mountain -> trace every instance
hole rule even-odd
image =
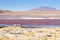
[[[57,9],[56,8],[48,7],[39,7],[31,10],[29,10],[30,12],[33,11],[57,11]]]
[[[1,10],[0,8],[0,13],[4,13],[11,12],[13,11],[5,10]]]
[[[56,17],[60,17],[60,10],[55,9],[57,8],[47,7],[37,7],[39,8],[34,8],[36,9],[29,10],[25,12],[18,12],[16,11],[12,12],[14,11],[4,10],[0,10],[0,14],[2,15],[20,15],[17,17],[21,16],[25,17],[26,16],[30,16],[37,17],[38,15],[38,17],[42,16],[47,17],[45,16],[49,17],[48,16],[54,17],[52,16]],[[12,17],[13,16],[11,16],[11,17]]]

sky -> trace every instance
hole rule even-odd
[[[40,7],[52,7],[57,9],[60,10],[60,0],[0,0],[0,9],[5,10],[6,10],[19,11],[25,11],[29,10]]]

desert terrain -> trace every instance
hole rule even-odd
[[[9,27],[0,28],[0,40],[60,40],[60,28],[56,27],[57,28],[24,28],[13,26],[7,26]]]
[[[42,8],[36,8],[36,9],[33,9],[25,12],[16,12],[16,11],[9,11],[9,10],[0,10],[0,24],[35,24],[36,25],[36,24],[39,24],[40,25],[40,24],[42,25],[43,24],[43,25],[46,25],[47,24],[48,25],[49,24],[50,25],[50,24],[54,24],[54,25],[60,25],[60,10],[58,10],[54,8],[50,8],[50,7],[42,7]],[[43,28],[21,28],[21,26],[19,27],[14,25],[14,26],[7,26],[6,27],[5,26],[0,28],[0,40],[60,40],[60,26],[59,27],[57,26],[52,28],[48,28],[48,27],[45,28],[42,26]],[[37,17],[39,20],[35,20]],[[15,19],[15,18],[18,18],[18,19]],[[28,20],[28,18],[30,19]],[[31,21],[29,21],[31,19]],[[21,18],[22,18],[22,21]],[[25,20],[25,19],[27,19]],[[41,23],[43,23],[41,24]],[[34,18],[34,19],[33,18]],[[40,19],[39,18],[40,18]],[[32,20],[33,19],[33,20]],[[27,20],[28,20],[28,21]],[[40,21],[41,20],[41,21]],[[43,20],[44,20],[44,21]],[[35,27],[35,26],[34,27]],[[37,27],[37,26],[36,27]]]

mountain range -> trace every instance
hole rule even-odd
[[[59,16],[60,18],[60,10],[56,9],[57,8],[47,7],[40,7],[36,8],[29,10],[25,12],[19,12],[15,11],[15,12],[8,10],[0,10],[0,15],[14,15],[27,16]]]

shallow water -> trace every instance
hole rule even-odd
[[[59,27],[60,29],[60,25],[26,25],[14,24],[0,24],[0,27],[11,26],[17,26],[25,28],[50,28]]]

